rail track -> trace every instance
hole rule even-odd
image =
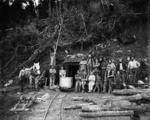
[[[55,96],[54,94],[54,96],[51,100],[46,111],[42,120],[64,120],[63,117],[63,110],[62,106],[63,108],[63,103],[64,99],[67,95],[67,93],[58,92]]]

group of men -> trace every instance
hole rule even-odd
[[[47,84],[50,88],[55,85],[56,81],[57,74],[56,76],[57,73],[56,68],[55,69],[54,65],[52,65],[49,70],[45,70],[42,74],[41,77],[45,78],[44,79],[44,81],[47,87]],[[65,71],[62,65],[59,71],[59,77],[65,77],[66,75],[66,69]]]
[[[88,91],[89,92],[96,92],[94,91],[102,92],[106,92],[111,93],[114,88],[118,89],[127,88],[128,84],[129,85],[135,86],[138,80],[141,79],[145,79],[147,83],[148,82],[149,78],[147,74],[147,70],[146,68],[147,64],[145,60],[145,59],[138,61],[132,56],[133,57],[128,57],[127,60],[123,61],[122,59],[117,59],[119,60],[115,61],[112,59],[106,60],[106,58],[94,58],[90,55],[88,55],[88,58],[83,57],[81,61],[80,62],[80,67],[76,75],[75,76],[76,83],[75,88],[75,92],[85,92],[85,89],[87,85]]]

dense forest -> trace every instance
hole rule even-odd
[[[49,54],[49,48],[56,48],[56,43],[59,49],[65,46],[70,46],[76,43],[81,43],[81,49],[85,49],[82,45],[84,42],[93,41],[97,43],[112,41],[112,38],[115,38],[121,39],[122,34],[129,28],[133,26],[140,26],[144,24],[148,26],[150,11],[149,7],[150,3],[149,0],[1,0],[0,3],[0,75],[2,80],[7,76],[8,78],[19,69],[26,65],[35,60],[39,60],[41,55],[47,51],[46,54]],[[12,66],[12,73],[9,75],[6,74],[8,69],[10,69],[10,66]]]

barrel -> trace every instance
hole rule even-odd
[[[72,87],[73,82],[73,78],[71,77],[60,77],[60,79],[59,84],[61,88],[67,88],[67,89]]]

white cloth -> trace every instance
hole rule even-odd
[[[51,67],[52,65],[56,65],[56,61],[54,53],[51,53],[50,58],[50,63]]]
[[[140,64],[138,61],[134,60],[132,62],[131,60],[128,64],[128,68],[131,69],[137,68],[141,65]]]
[[[55,69],[51,69],[49,70],[50,74],[56,74],[56,70]]]
[[[123,65],[124,64],[120,63],[120,67],[119,70],[123,70]]]
[[[115,72],[116,68],[116,67],[114,63],[111,63],[110,66],[111,66],[111,70],[114,70]]]
[[[95,75],[90,75],[88,80],[90,81],[94,81],[95,83],[96,77],[95,79]]]
[[[66,75],[66,70],[60,70],[59,73],[60,77],[65,77]]]

